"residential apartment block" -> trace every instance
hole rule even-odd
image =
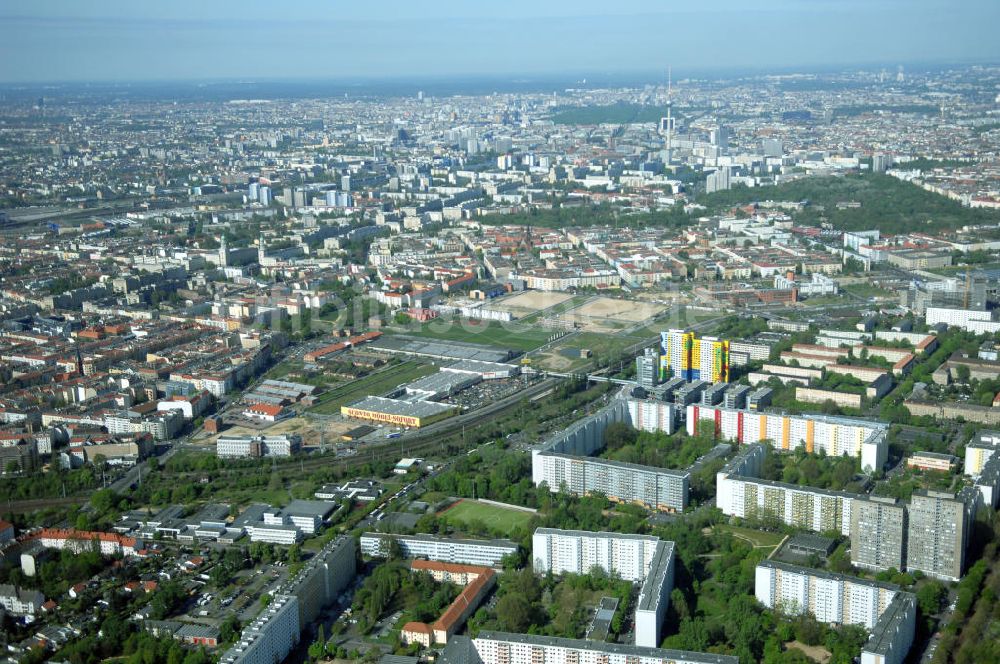
[[[912,495],[908,510],[909,517],[906,565],[908,571],[919,571],[936,578],[958,582],[964,569],[965,551],[968,537],[967,504],[950,493],[928,491],[918,492]]]
[[[760,602],[769,608],[776,609],[788,615],[811,614],[820,622],[842,624],[856,624],[872,629],[880,616],[900,589],[893,585],[867,581],[862,579],[765,559],[757,565],[755,576],[755,595]]]
[[[667,511],[681,511],[686,507],[689,485],[689,473],[597,458],[555,454],[547,454],[539,457],[540,470],[543,480],[550,488],[557,491],[563,488],[577,495],[600,493],[616,502],[635,503],[651,509]]]
[[[541,574],[588,574],[594,566],[609,574],[614,574],[627,581],[636,582],[645,578],[657,546],[660,542],[659,538],[649,535],[642,535],[537,528],[532,539],[532,565],[535,572]]]
[[[403,535],[369,532],[362,535],[360,539],[361,552],[368,557],[386,557],[388,553],[389,541],[393,540],[399,544],[404,555],[408,558],[423,558],[428,560],[499,568],[505,555],[517,554],[518,545],[508,540],[476,540],[447,538],[421,534],[411,535]]]
[[[284,660],[299,642],[302,629],[316,620],[321,610],[330,605],[349,583],[355,578],[356,562],[356,551],[353,538],[339,537],[325,545],[292,579],[277,588],[270,603],[256,618],[243,629],[237,642],[220,657],[219,664],[273,664]]]
[[[535,572],[542,574],[586,574],[595,568],[628,581],[642,584],[635,613],[635,642],[637,646],[656,647],[658,643],[674,580],[674,544],[652,536],[643,535],[539,528],[534,533],[532,543],[532,566]]]
[[[730,342],[712,337],[697,338],[693,332],[679,329],[672,329],[661,333],[661,364],[663,377],[675,376],[690,381],[699,379],[714,382],[728,382],[730,363]]]
[[[760,473],[768,447],[759,443],[746,447],[717,473],[717,506],[725,515],[756,519],[774,518],[783,523],[818,532],[835,530],[851,538],[852,564],[875,571],[890,569],[917,571],[943,580],[958,580],[964,568],[964,554],[968,536],[968,526],[980,499],[980,487],[970,487],[957,497],[951,493],[916,492],[907,504],[891,499],[841,492],[837,492],[755,478]]]
[[[774,518],[785,524],[807,529],[816,532],[837,531],[844,535],[850,535],[853,501],[859,495],[843,492],[837,492],[737,475],[729,475],[724,468],[717,476],[717,505],[726,515],[755,519]]]
[[[906,506],[895,498],[870,496],[854,498],[851,515],[851,561],[854,566],[876,571],[892,568],[903,571],[906,551],[907,519]]]
[[[690,473],[685,470],[672,470],[613,461],[588,456],[604,447],[604,431],[612,422],[627,422],[642,430],[673,432],[674,405],[625,396],[623,391],[614,398],[609,405],[556,434],[532,451],[532,475],[535,486],[546,484],[551,492],[558,492],[562,487],[578,496],[598,492],[617,502],[638,504],[650,509],[666,511],[682,511],[687,504]]]
[[[474,639],[455,638],[451,640],[441,659],[444,664],[682,664],[738,664],[738,657],[617,644],[594,641],[522,634],[483,631]]]
[[[769,442],[775,450],[790,451],[802,447],[809,453],[825,452],[829,456],[847,455],[860,458],[863,469],[867,472],[879,471],[887,461],[888,447],[886,440],[887,424],[862,419],[811,414],[793,415],[690,404],[686,411],[686,427],[689,435],[695,435],[699,422],[708,421],[714,422],[717,436],[742,443]]]
[[[915,631],[916,605],[915,597],[893,585],[873,582],[853,577],[766,560],[757,565],[755,577],[755,595],[763,605],[790,615],[811,614],[819,621],[830,624],[848,624],[865,626],[871,636],[862,651],[862,664],[901,664],[911,647]]]

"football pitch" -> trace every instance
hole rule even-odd
[[[534,514],[528,512],[481,503],[470,500],[463,500],[440,513],[439,517],[458,526],[465,525],[478,521],[490,529],[506,533],[512,533],[515,529],[526,527]]]

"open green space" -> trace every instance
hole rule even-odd
[[[927,271],[945,276],[951,276],[971,270],[975,274],[976,271],[983,270],[996,270],[1000,269],[1000,262],[994,261],[988,261],[971,265],[955,265],[944,267],[927,269]]]
[[[965,208],[958,202],[887,175],[875,174],[811,177],[767,187],[754,188],[738,187],[701,196],[697,200],[714,213],[762,200],[808,202],[803,209],[792,214],[796,222],[816,226],[825,222],[840,230],[860,230],[878,228],[885,234],[908,233],[918,231],[932,232],[959,228],[966,225],[996,225],[1000,220],[1000,212],[979,208]],[[846,201],[860,202],[860,207],[838,208],[837,204]]]
[[[844,287],[843,291],[856,296],[865,298],[876,297],[894,297],[899,296],[897,292],[892,291],[869,284],[862,283],[848,285]],[[812,299],[808,300],[812,303]]]
[[[532,517],[532,513],[520,510],[510,509],[469,500],[463,500],[439,514],[445,521],[460,526],[467,526],[476,522],[483,524],[490,530],[511,533],[518,528],[525,528]]]
[[[618,599],[618,607],[611,620],[610,631],[612,636],[620,634],[627,623],[626,610],[633,591],[631,583],[599,574],[549,576],[541,577],[534,575],[529,567],[521,570],[509,570],[499,575],[495,601],[477,611],[468,622],[469,633],[475,635],[481,630],[498,630],[570,638],[584,638],[593,611],[603,596]]]
[[[559,345],[559,349],[588,349],[597,354],[604,354],[617,352],[646,338],[644,335],[618,334],[602,334],[590,332],[581,332],[568,338]]]
[[[645,338],[640,335],[610,334],[601,334],[589,332],[581,332],[567,337],[551,348],[547,350],[547,354],[560,355],[563,361],[554,362],[541,356],[540,366],[555,371],[577,371],[592,367],[613,365],[617,368],[619,361],[631,361],[631,356],[626,357],[622,351]],[[590,350],[593,355],[589,358],[581,357],[580,351],[584,349]]]
[[[310,410],[319,414],[330,414],[339,413],[341,407],[370,395],[379,395],[389,391],[399,385],[433,373],[437,370],[434,366],[413,361],[406,361],[356,380],[348,382],[331,390],[320,396],[320,403]]]
[[[719,524],[714,526],[714,531],[731,534],[736,538],[750,543],[755,547],[777,547],[785,536],[779,533],[774,533],[735,526],[727,524]]]
[[[550,329],[531,327],[525,329],[509,330],[494,321],[478,321],[465,319],[449,321],[431,321],[418,326],[414,324],[399,332],[409,336],[438,339],[446,341],[456,341],[489,345],[523,351],[530,351],[544,344],[555,333]]]

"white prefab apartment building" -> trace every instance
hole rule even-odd
[[[577,531],[540,528],[534,532],[532,544],[532,565],[535,572],[542,574],[586,574],[596,567],[607,574],[641,585],[635,613],[635,645],[653,648],[659,645],[661,628],[668,607],[674,579],[674,543],[661,540],[655,536],[601,532]]]
[[[772,561],[763,561],[757,565],[755,591],[757,599],[768,608],[777,609],[788,615],[812,614],[819,622],[862,625],[870,630],[895,596],[900,590],[895,586]]]
[[[772,561],[762,561],[756,568],[755,593],[758,600],[767,607],[793,615],[810,613],[820,622],[832,624],[851,624],[864,626],[870,633],[870,638],[862,650],[861,664],[903,664],[914,639],[917,610],[915,596],[895,586]]]
[[[666,511],[682,511],[687,505],[690,476],[687,471],[665,469],[599,458],[551,453],[536,456],[533,461],[535,467],[533,471],[555,492],[563,488],[577,495],[586,495],[598,492],[617,502],[640,504],[648,508]]]
[[[746,518],[774,517],[787,524],[817,532],[836,530],[846,536],[851,536],[852,511],[855,499],[864,497],[857,494],[831,491],[735,475],[719,472],[717,476],[717,505],[724,515]]]
[[[609,575],[616,575],[625,581],[636,582],[645,578],[657,546],[660,542],[659,537],[644,535],[537,528],[533,536],[532,561],[535,572],[541,574],[551,573],[557,575],[566,573],[587,574],[596,566]]]
[[[1000,431],[982,431],[966,445],[963,473],[967,475],[977,477],[982,473],[984,467],[989,460],[1000,448]]]
[[[473,664],[680,664],[738,664],[738,658],[733,656],[700,653],[553,637],[483,631],[477,638],[472,640],[471,653],[456,660]]]
[[[273,457],[286,457],[299,452],[301,445],[301,438],[297,435],[280,435],[276,436],[222,436],[217,439],[217,456],[221,458],[250,458]]]
[[[366,556],[379,558],[388,556],[390,540],[394,540],[400,545],[403,555],[409,558],[421,558],[435,561],[491,567],[500,567],[503,558],[508,555],[517,553],[518,547],[514,542],[507,540],[477,540],[444,538],[427,535],[401,535],[369,532],[362,535],[360,539],[361,552]]]
[[[273,600],[257,618],[242,631],[239,641],[230,648],[220,659],[220,664],[273,664],[284,659],[299,640],[300,631],[298,599],[292,595],[279,595],[274,596]]]

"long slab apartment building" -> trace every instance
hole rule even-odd
[[[864,626],[871,636],[860,654],[862,664],[901,664],[908,653],[914,639],[916,614],[916,603],[914,595],[903,591],[897,586],[768,560],[757,564],[755,575],[755,596],[763,605],[789,615],[811,614],[817,621],[829,624],[847,624]]]
[[[588,574],[595,566],[608,574],[641,585],[635,612],[635,645],[653,648],[659,645],[661,631],[674,581],[674,543],[647,535],[538,528],[532,536],[532,567],[536,573],[545,574]]]
[[[890,569],[920,571],[929,576],[950,581],[960,580],[964,567],[969,527],[980,498],[977,489],[958,495],[931,491],[915,492],[907,504],[894,499],[821,489],[767,480],[759,478],[769,448],[760,442],[745,447],[716,474],[717,505],[724,515],[746,518],[775,518],[786,524],[818,532],[835,531],[851,538],[852,565],[876,571]]]
[[[481,540],[446,538],[423,534],[406,535],[366,532],[360,538],[361,553],[372,558],[383,558],[389,555],[390,542],[394,541],[398,544],[403,555],[408,558],[420,558],[434,561],[499,568],[504,557],[518,552],[518,545],[510,540]]]
[[[714,422],[716,431],[720,437],[744,444],[770,441],[775,450],[790,451],[803,447],[807,453],[825,452],[829,456],[847,455],[860,458],[862,467],[867,473],[882,469],[887,460],[888,448],[886,437],[888,424],[856,418],[827,416],[814,414],[791,415],[783,413],[773,413],[689,403],[686,410],[686,427],[689,435],[694,435],[700,422]]]
[[[606,407],[551,437],[532,451],[532,478],[536,487],[545,483],[554,494],[563,487],[578,496],[599,492],[614,501],[640,504],[648,508],[666,511],[682,511],[687,505],[690,473],[685,470],[665,469],[590,457],[604,446],[604,432],[610,423],[626,422],[640,430],[674,432],[675,404],[626,396],[624,389]]]
[[[356,578],[356,547],[353,538],[342,536],[329,542],[307,562],[293,578],[277,588],[270,603],[255,619],[244,627],[238,640],[219,659],[220,664],[270,664],[283,661],[299,642],[302,631],[317,620],[322,610],[332,604],[340,593]]]
[[[475,639],[453,637],[438,660],[439,664],[681,664],[739,664],[739,659],[734,656],[645,647],[587,640],[487,631],[483,630]]]

